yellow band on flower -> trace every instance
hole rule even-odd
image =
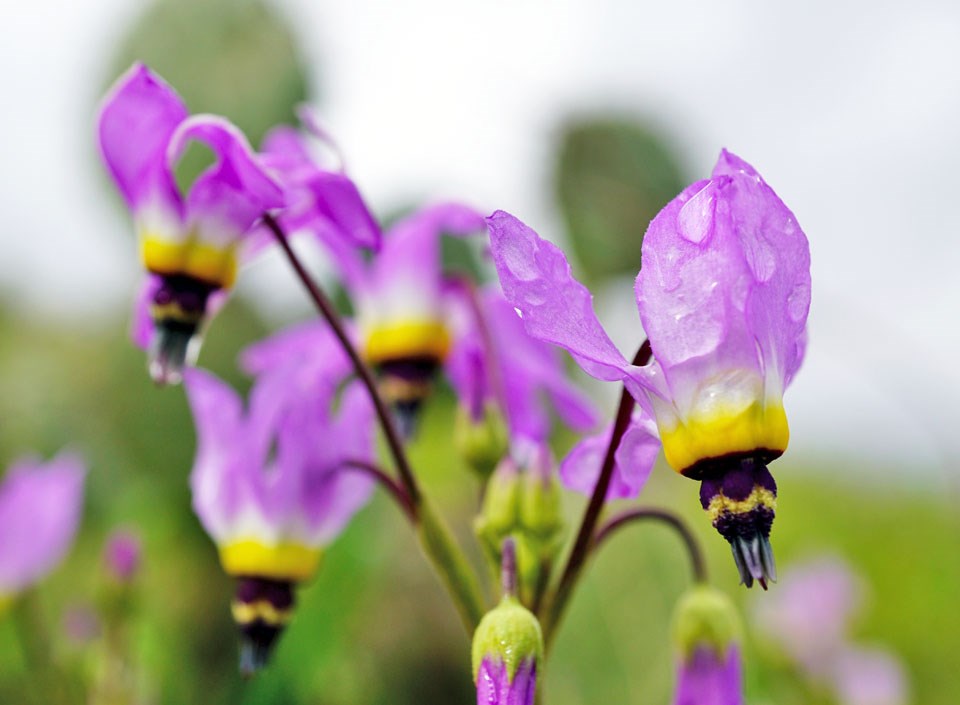
[[[236,280],[238,265],[236,246],[232,245],[222,248],[190,239],[182,242],[171,242],[147,234],[141,237],[141,258],[146,269],[156,274],[165,275],[184,275],[223,288],[230,288]]]
[[[707,508],[707,512],[712,522],[716,522],[722,514],[746,514],[760,506],[776,511],[776,495],[768,489],[757,486],[746,499],[738,501],[733,500],[720,494],[713,497]]]
[[[252,576],[299,582],[309,579],[315,574],[322,555],[322,550],[295,543],[281,543],[274,546],[268,546],[254,539],[235,541],[220,548],[220,561],[226,573],[232,576]]]
[[[439,321],[404,321],[385,325],[378,325],[368,331],[364,346],[364,353],[367,360],[375,364],[380,362],[403,359],[430,357],[442,361],[446,356],[450,347],[450,335],[445,325]]]
[[[759,401],[733,413],[722,410],[710,414],[689,416],[673,428],[659,429],[667,463],[678,472],[683,472],[701,460],[760,449],[783,452],[786,448],[789,440],[789,430],[786,415],[782,405],[778,403],[765,405]]]
[[[231,610],[234,621],[240,625],[245,625],[260,621],[271,626],[283,626],[290,622],[292,615],[292,609],[282,609],[275,606],[265,599],[249,603],[234,600],[231,605]]]

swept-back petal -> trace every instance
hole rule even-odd
[[[222,247],[227,245],[247,231],[265,210],[281,207],[284,203],[282,189],[258,161],[241,131],[226,119],[213,115],[195,115],[184,121],[175,131],[171,137],[166,156],[170,169],[177,162],[191,140],[198,140],[210,148],[218,161],[197,178],[187,197],[188,222],[196,226],[196,236],[202,241]]]
[[[103,102],[98,119],[98,137],[102,157],[130,208],[136,212],[146,208],[155,208],[178,217],[181,207],[180,198],[165,158],[168,143],[177,126],[189,116],[186,106],[174,90],[142,63],[136,63],[117,81]]]
[[[639,407],[634,413],[631,423],[624,435],[615,454],[615,465],[606,499],[637,498],[649,477],[660,450],[660,443],[654,420]],[[575,446],[561,463],[559,471],[561,479],[567,488],[588,495],[592,494],[598,480],[612,431],[611,425],[603,433],[584,438]]]

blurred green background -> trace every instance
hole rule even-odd
[[[0,459],[5,463],[28,451],[49,457],[65,445],[79,449],[90,464],[84,521],[76,547],[62,567],[37,591],[40,618],[55,635],[55,657],[78,682],[93,676],[101,643],[72,641],[62,632],[65,614],[94,605],[104,591],[100,555],[106,534],[117,526],[133,527],[145,540],[145,567],[137,583],[129,650],[143,702],[175,704],[465,703],[473,701],[468,640],[398,511],[378,495],[331,548],[317,579],[300,591],[300,605],[268,671],[250,683],[239,679],[229,601],[233,587],[219,569],[215,550],[191,511],[187,480],[195,439],[182,389],[156,390],[146,377],[142,353],[127,342],[126,321],[42,327],[19,315],[16,300],[0,300]],[[908,669],[914,703],[954,704],[960,683],[955,661],[960,648],[960,522],[947,495],[870,481],[871,471],[822,458],[814,469],[788,457],[774,466],[782,493],[773,538],[780,566],[826,551],[844,556],[868,584],[870,600],[856,626],[856,637],[894,649]],[[656,525],[633,526],[604,548],[575,597],[545,675],[545,703],[668,703],[675,678],[668,623],[675,600],[689,584],[687,561],[675,536]],[[269,125],[292,119],[292,105],[306,97],[307,76],[323,67],[305,66],[287,23],[273,6],[250,0],[164,0],[152,3],[121,41],[107,85],[135,58],[145,60],[182,92],[193,110],[227,114],[257,142]],[[642,116],[597,114],[562,120],[553,161],[553,192],[581,273],[592,284],[636,272],[643,226],[690,179],[668,136]],[[475,560],[470,527],[478,489],[450,445],[453,398],[444,391],[429,404],[423,430],[411,449],[414,465]],[[749,614],[752,595],[738,586],[727,546],[710,528],[698,505],[696,485],[658,466],[641,503],[666,505],[685,515],[706,547],[712,577]],[[241,298],[234,298],[210,328],[200,362],[243,389],[248,383],[234,366],[238,349],[268,334],[271,327]],[[776,652],[748,638],[746,649],[748,702],[786,705],[819,703]],[[23,657],[12,620],[0,621],[0,703],[50,702]],[[567,508],[571,523],[579,520],[584,501],[570,495]],[[559,455],[574,439],[559,437]]]

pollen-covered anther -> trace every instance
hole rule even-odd
[[[277,639],[292,617],[295,602],[292,582],[254,577],[243,577],[238,579],[235,598],[231,605],[231,612],[240,632],[240,671],[246,677],[252,676],[267,664]]]
[[[776,569],[769,537],[776,511],[776,484],[765,465],[758,458],[745,457],[732,459],[709,477],[703,479],[701,486],[701,502],[711,519],[712,525],[730,544],[742,583],[750,588],[755,580],[766,590],[768,581],[776,582]]]

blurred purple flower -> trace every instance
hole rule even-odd
[[[267,134],[261,146],[260,161],[284,188],[285,208],[277,218],[287,234],[306,230],[320,239],[333,253],[359,246],[375,250],[380,248],[382,237],[379,225],[371,214],[354,182],[344,173],[342,164],[335,168],[320,167],[312,156],[303,132],[288,126],[278,126]],[[310,110],[304,107],[299,111],[301,119],[308,132],[336,149],[329,137],[318,127],[316,118]],[[257,237],[265,243],[272,241],[272,235],[259,232]]]
[[[472,304],[473,294],[460,286],[449,288],[451,301],[449,318],[455,339],[444,368],[462,405],[474,422],[482,421],[487,404],[503,405],[511,441],[515,446],[540,445],[549,439],[552,424],[551,407],[566,424],[578,431],[585,431],[597,425],[597,412],[589,399],[568,379],[556,350],[551,346],[528,335],[514,309],[503,296],[498,287],[489,287],[477,292]]]
[[[123,584],[132,581],[140,569],[142,557],[142,543],[138,534],[129,530],[115,530],[108,536],[104,552],[104,561],[110,576]]]
[[[101,625],[100,620],[92,604],[84,602],[79,602],[69,606],[64,612],[62,619],[61,626],[64,634],[70,642],[77,646],[85,646],[90,644],[101,635]]]
[[[198,448],[190,480],[195,512],[217,545],[224,570],[239,580],[232,613],[241,630],[241,669],[250,674],[265,665],[275,641],[291,617],[294,604],[294,585],[314,576],[323,552],[370,496],[374,485],[368,475],[344,468],[348,460],[370,462],[374,459],[373,409],[365,389],[355,382],[344,389],[337,411],[332,410],[336,388],[330,387],[329,394],[300,399],[296,405],[279,404],[273,394],[254,387],[248,412],[244,412],[241,398],[228,386],[209,373],[194,369],[186,373],[185,384],[197,428]]]
[[[840,653],[846,646],[851,622],[862,602],[862,588],[847,564],[839,558],[824,557],[795,564],[784,574],[776,592],[763,595],[757,600],[754,615],[757,628],[766,638],[780,645],[791,659],[816,678],[826,678],[832,670]]]
[[[259,163],[242,133],[226,119],[211,115],[189,116],[187,108],[175,91],[139,62],[119,79],[102,104],[98,122],[98,136],[102,157],[134,217],[143,263],[149,274],[137,302],[133,332],[136,344],[148,349],[151,377],[160,384],[178,383],[184,366],[195,354],[202,325],[222,301],[222,294],[234,284],[242,239],[264,211],[284,205],[282,189]],[[186,195],[179,193],[173,170],[189,143],[195,139],[211,149],[218,160],[198,177]]]
[[[702,482],[701,499],[717,530],[730,541],[745,585],[776,578],[768,538],[775,507],[776,486],[765,465],[785,451],[789,434],[781,396],[802,362],[810,289],[808,242],[789,210],[749,164],[723,150],[711,178],[689,186],[652,220],[642,245],[643,267],[635,282],[638,308],[655,360],[642,368],[630,364],[613,344],[593,312],[591,293],[573,277],[563,252],[508,213],[499,211],[488,219],[495,264],[507,299],[520,311],[527,333],[567,349],[587,373],[601,380],[624,381],[644,411],[655,416],[668,463],[677,471]]]
[[[45,464],[30,460],[20,460],[12,466],[0,484],[0,605],[7,603],[19,593],[44,577],[60,563],[72,544],[81,518],[85,470],[82,461],[73,455],[62,454]]]
[[[744,704],[740,654],[737,646],[730,646],[724,655],[718,654],[716,650],[709,646],[700,646],[682,660],[678,669],[676,693],[674,699],[674,705],[740,705]]]
[[[838,700],[843,705],[905,705],[909,700],[906,674],[900,661],[891,653],[878,649],[846,648],[839,655],[834,664],[833,681]]]

